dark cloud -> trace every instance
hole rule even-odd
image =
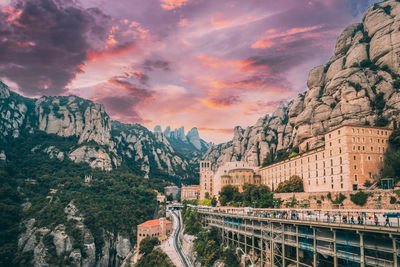
[[[125,77],[120,76],[116,76],[108,80],[108,84],[112,86],[123,90],[120,90],[123,95],[117,96],[113,96],[105,95],[99,96],[96,100],[104,105],[110,114],[119,118],[123,118],[124,122],[137,123],[142,123],[143,121],[139,115],[137,111],[137,105],[150,99],[154,96],[154,92],[150,89],[139,86],[135,84],[130,81]],[[101,89],[99,93],[101,95]],[[130,75],[126,75],[130,77]]]
[[[22,92],[28,95],[56,95],[65,92],[65,86],[74,78],[76,74],[82,72],[82,67],[87,59],[87,50],[97,47],[96,43],[106,38],[108,18],[99,9],[83,9],[73,5],[73,1],[63,0],[56,1],[50,0],[31,0],[25,1],[19,0],[6,10],[2,10],[0,14],[0,31],[2,38],[0,42],[0,77],[4,77],[18,84]]]
[[[147,71],[152,71],[157,69],[165,71],[170,71],[170,62],[163,60],[159,59],[155,60],[151,60],[147,59],[143,64],[143,68]]]

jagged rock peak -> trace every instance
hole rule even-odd
[[[156,125],[154,128],[154,133],[162,133],[162,129],[160,125]]]
[[[10,92],[7,85],[5,84],[1,81],[0,82],[0,99],[3,98],[8,98],[10,96]]]
[[[187,136],[186,136],[188,140],[196,149],[201,150],[202,147],[198,131],[196,127],[194,127],[188,132]]]
[[[169,126],[167,126],[164,132],[164,136],[168,138],[170,138],[171,134],[171,127]]]

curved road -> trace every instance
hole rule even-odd
[[[174,217],[177,221],[178,222],[177,227],[174,233],[173,240],[174,247],[179,256],[182,263],[184,267],[188,267],[190,266],[187,261],[184,254],[179,246],[178,241],[179,236],[182,230],[182,227],[180,218],[172,209],[171,212]]]

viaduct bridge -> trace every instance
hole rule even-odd
[[[368,266],[397,267],[400,262],[400,255],[398,251],[400,246],[400,231],[397,213],[391,211],[384,216],[384,211],[328,211],[280,210],[247,211],[243,210],[221,210],[221,208],[206,208],[192,206],[199,212],[204,227],[217,227],[224,243],[243,252],[247,259],[247,266],[312,267],[321,266]],[[359,215],[354,222],[350,218]],[[391,217],[390,221],[386,221],[385,217]],[[357,218],[361,221],[359,225]]]

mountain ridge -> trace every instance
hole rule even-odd
[[[270,153],[276,159],[278,154],[288,153],[298,150],[302,151],[320,146],[323,142],[323,134],[333,128],[345,124],[363,124],[392,127],[393,121],[400,122],[400,2],[393,0],[389,0],[370,6],[364,15],[361,23],[356,23],[349,26],[340,34],[335,45],[334,54],[325,65],[315,67],[309,73],[307,84],[308,90],[300,94],[286,105],[280,105],[271,115],[267,115],[259,119],[255,125],[244,128],[237,126],[234,130],[234,135],[231,141],[210,147],[202,158],[215,163],[217,167],[229,161],[243,160],[251,163],[255,166],[260,166]]]
[[[77,163],[86,162],[93,168],[97,167],[109,170],[119,167],[124,163],[135,167],[137,174],[148,178],[153,175],[159,175],[161,171],[167,175],[178,176],[189,179],[192,183],[196,181],[196,163],[206,149],[198,150],[194,146],[189,148],[190,153],[177,153],[163,133],[153,133],[140,124],[124,124],[112,120],[106,112],[104,106],[74,95],[68,96],[45,96],[35,99],[24,97],[10,90],[5,84],[0,82],[0,138],[19,138],[21,131],[27,131],[31,133],[42,131],[48,134],[54,134],[66,138],[74,136],[78,137],[77,146],[67,151],[61,151],[55,146],[39,148],[51,157],[56,157],[60,160],[67,158]],[[5,158],[8,151],[0,151]],[[89,145],[92,141],[99,146]],[[191,169],[189,174],[187,169]]]

